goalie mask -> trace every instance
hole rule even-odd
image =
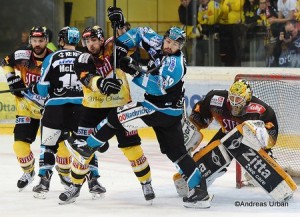
[[[235,82],[234,82],[230,88],[228,92],[228,97],[231,107],[231,113],[233,116],[237,116],[241,115],[244,107],[251,101],[252,97],[252,90],[248,82],[244,80],[239,80]]]

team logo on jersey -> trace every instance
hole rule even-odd
[[[265,107],[259,104],[255,103],[250,103],[246,108],[246,113],[257,113],[261,114],[265,112],[266,111]]]
[[[213,96],[210,102],[210,105],[215,106],[222,107],[225,99],[224,97],[215,95],[216,96]]]
[[[18,117],[16,120],[16,124],[29,124],[31,122],[31,118],[29,117]]]

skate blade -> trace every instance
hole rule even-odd
[[[105,193],[91,193],[92,195],[92,200],[97,200],[101,199],[105,197]]]
[[[151,206],[152,204],[153,206],[153,199],[149,200],[146,200],[147,205]]]
[[[210,202],[213,200],[214,195],[209,195],[209,199],[205,201],[198,201],[194,203],[190,203],[184,202],[183,206],[187,208],[203,209],[210,208],[211,204]]]
[[[38,193],[39,192],[34,192],[33,197],[39,199],[46,199],[46,192],[42,192]]]
[[[25,189],[33,182],[34,178],[32,178],[32,179],[27,185],[22,188],[19,188],[19,192],[21,192]]]
[[[84,165],[88,164],[88,159],[86,159],[82,156],[75,150],[72,147],[67,140],[64,140],[65,144],[67,147],[67,148],[71,154],[80,164]]]
[[[60,205],[65,205],[73,203],[76,201],[76,198],[73,198],[67,201],[61,201],[61,200],[57,203]]]

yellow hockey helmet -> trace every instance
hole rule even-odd
[[[244,107],[251,101],[252,97],[252,90],[249,84],[246,80],[238,80],[232,84],[228,92],[228,97],[231,107],[231,111],[232,115],[236,116],[240,115]]]

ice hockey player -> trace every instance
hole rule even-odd
[[[113,59],[112,55],[113,51],[113,43],[112,38],[105,40],[102,28],[98,26],[86,27],[82,34],[82,41],[88,52],[80,55],[75,62],[75,70],[83,85],[84,94],[83,109],[76,137],[80,141],[85,141],[88,135],[93,132],[94,127],[97,132],[99,127],[97,124],[106,118],[109,112],[118,106],[122,106],[131,101],[130,90],[125,73],[118,69],[114,73],[113,66]],[[127,131],[124,129],[119,129],[116,134],[118,146],[129,161],[136,176],[141,184],[144,195],[146,201],[152,201],[155,197],[151,182],[151,173],[148,161],[142,149],[140,138],[136,130]],[[60,204],[74,202],[75,198],[79,196],[80,190],[87,172],[87,163],[81,163],[74,159],[79,166],[76,168],[72,167],[72,176],[73,186],[59,196]],[[124,27],[124,18],[121,17],[123,21],[120,21],[117,26],[119,30]],[[108,142],[98,150],[104,153],[108,147]]]
[[[14,141],[13,148],[18,161],[24,173],[17,183],[17,187],[21,191],[33,181],[35,173],[34,166],[35,159],[30,146],[35,140],[40,124],[40,120],[41,116],[40,107],[33,102],[35,101],[43,104],[45,99],[42,99],[36,94],[31,95],[31,99],[24,97],[23,92],[14,90],[26,88],[30,83],[39,80],[42,63],[47,55],[53,52],[46,48],[48,41],[47,27],[35,26],[30,30],[29,42],[30,46],[19,49],[15,51],[10,55],[6,56],[1,64],[5,73],[9,87],[16,100],[16,124],[14,130]],[[16,73],[18,70],[20,74]]]
[[[80,33],[76,27],[63,27],[58,34],[58,42],[62,50],[49,54],[42,64],[41,77],[37,84],[35,81],[30,84],[30,91],[43,97],[47,97],[44,107],[43,116],[41,120],[42,126],[41,149],[40,154],[39,169],[40,183],[33,188],[34,197],[39,198],[45,198],[50,186],[50,182],[53,172],[56,160],[58,165],[56,166],[63,185],[67,187],[71,185],[70,176],[71,156],[63,141],[65,136],[68,137],[70,132],[76,131],[80,114],[82,107],[81,103],[83,97],[82,86],[78,79],[73,66],[75,58],[79,56],[81,52],[74,50],[80,39]],[[59,155],[55,156],[59,149]]]
[[[200,130],[208,127],[213,119],[217,121],[221,127],[205,148],[201,149],[193,155],[193,158],[205,177],[209,186],[217,177],[224,174],[233,157],[238,161],[245,156],[246,162],[251,156],[256,156],[259,160],[260,155],[254,152],[261,150],[263,156],[275,165],[277,169],[273,173],[276,175],[285,173],[267,153],[275,144],[278,136],[278,125],[276,115],[273,109],[260,99],[252,95],[252,90],[249,84],[246,80],[238,80],[232,84],[229,90],[211,90],[203,99],[196,103],[189,118],[192,123]],[[176,189],[179,195],[183,196],[187,194],[187,188],[183,178],[178,173],[173,176]],[[255,168],[251,171],[256,177],[260,177],[259,181],[261,186],[266,190],[267,182],[259,172],[255,172]],[[291,193],[291,188],[286,191],[281,191],[282,195],[273,195],[269,192],[274,198],[283,198]],[[240,136],[239,138],[235,138],[237,129],[243,129]],[[238,149],[243,144],[247,144],[242,151]],[[277,188],[273,179],[274,188]],[[230,147],[225,146],[230,143]],[[268,187],[273,185],[268,183]],[[263,162],[262,159],[257,162]],[[283,171],[282,173],[277,171]]]
[[[118,131],[126,129],[128,131],[145,127],[153,127],[160,145],[161,152],[167,156],[184,176],[190,188],[189,195],[183,199],[184,207],[206,208],[210,207],[210,199],[205,184],[202,180],[201,174],[194,161],[188,154],[184,144],[183,133],[181,127],[181,119],[183,112],[183,101],[184,95],[183,78],[186,72],[186,64],[184,56],[181,50],[184,44],[186,37],[185,32],[177,27],[172,27],[166,32],[164,36],[160,36],[150,28],[146,27],[140,27],[130,30],[118,38],[117,43],[125,51],[138,45],[142,46],[150,54],[151,58],[149,62],[147,71],[140,70],[140,68],[132,58],[128,57],[122,58],[120,62],[120,68],[127,73],[133,76],[133,82],[145,90],[145,101],[135,103],[131,103],[111,110],[107,118],[102,121],[98,126],[96,131],[91,134],[86,141],[81,141],[68,139],[70,149],[74,157],[83,162],[88,159],[99,147],[104,146],[106,141],[113,137]]]

